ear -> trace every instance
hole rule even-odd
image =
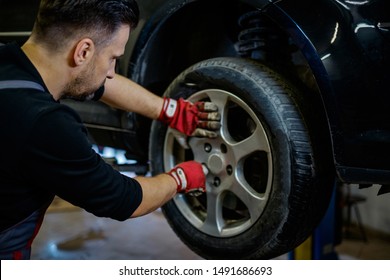
[[[93,57],[95,50],[95,46],[93,41],[89,38],[84,38],[78,42],[74,50],[74,54],[73,57],[75,65],[78,66],[82,65],[86,63]]]

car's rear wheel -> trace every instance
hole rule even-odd
[[[207,193],[194,198],[180,193],[163,207],[163,212],[174,231],[191,249],[203,257],[217,259],[273,258],[293,249],[307,238],[320,220],[328,205],[334,176],[329,158],[326,139],[319,148],[319,130],[304,120],[313,116],[303,115],[306,106],[298,103],[297,93],[278,75],[264,66],[244,59],[226,58],[218,58],[201,62],[184,71],[168,88],[165,95],[172,98],[186,98],[194,102],[199,100],[212,101],[217,105],[222,117],[221,122],[222,126],[216,139],[200,138],[188,138],[189,149],[184,149],[176,140],[174,131],[155,121],[152,126],[150,145],[150,160],[153,174],[166,172],[180,162],[193,159],[206,164],[210,172],[207,176]]]

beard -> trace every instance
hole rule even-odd
[[[95,85],[91,85],[91,81],[93,81],[95,72],[94,69],[94,64],[93,66],[80,73],[80,75],[73,80],[66,86],[64,92],[63,90],[62,98],[68,98],[82,101],[87,100],[91,100],[94,96],[95,92],[105,84],[105,79],[99,84]]]

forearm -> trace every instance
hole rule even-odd
[[[107,79],[105,86],[105,91],[101,99],[105,103],[115,108],[121,109],[130,112],[134,112],[152,119],[157,119],[161,111],[163,104],[163,98],[159,97],[131,80],[117,74],[113,79]]]
[[[136,210],[131,217],[136,217],[144,215],[154,211],[163,205],[175,196],[177,192],[177,186],[176,181],[169,175],[165,174],[161,174],[154,177],[135,177],[134,179],[138,181],[142,187],[143,195],[142,202]]]

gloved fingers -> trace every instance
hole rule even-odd
[[[196,102],[195,104],[199,110],[199,111],[210,112],[214,112],[218,111],[218,107],[215,103],[209,102],[205,102],[199,101],[201,102]]]
[[[206,189],[204,185],[203,187],[195,188],[191,189],[186,192],[188,195],[193,196],[195,197],[200,195],[204,193],[205,193]],[[209,173],[209,171],[205,164],[202,164],[202,169],[205,176]]]
[[[203,112],[198,112],[198,114],[197,115],[200,120],[205,120],[220,121],[221,118],[220,113],[216,112],[209,112],[211,113]]]
[[[219,135],[214,131],[208,130],[200,128],[196,128],[192,134],[191,136],[198,137],[200,137],[215,138]]]
[[[207,168],[200,163],[195,161],[186,161],[188,162],[183,162],[175,166],[172,170],[167,173],[173,177],[176,182],[177,186],[177,192],[183,193],[187,193],[192,191],[193,189],[195,193],[200,192],[198,191],[205,192],[206,190],[206,177],[205,172],[208,171]]]
[[[192,189],[188,191],[186,191],[186,195],[187,194],[190,196],[196,197],[201,195],[206,191],[202,188],[198,188],[196,189]]]
[[[197,128],[207,129],[210,130],[215,130],[213,131],[220,129],[221,125],[221,123],[217,121],[198,121],[197,124]]]

